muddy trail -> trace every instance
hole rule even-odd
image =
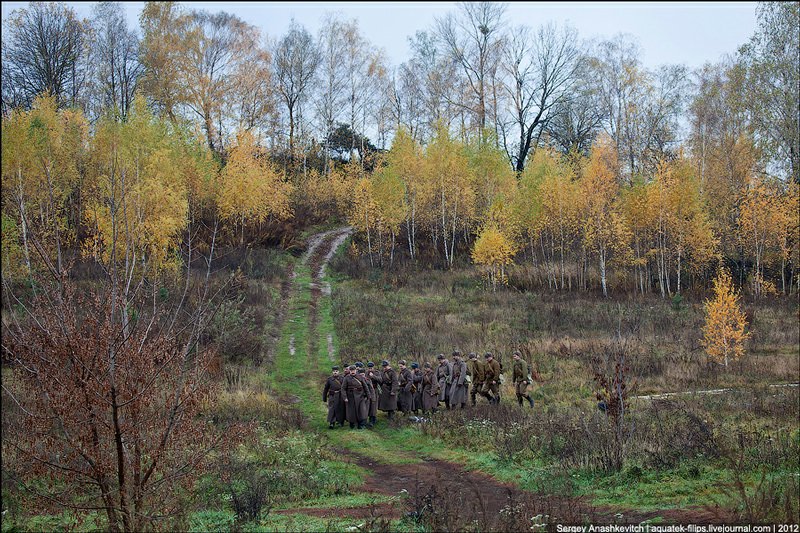
[[[585,498],[536,493],[524,490],[510,483],[502,482],[484,473],[465,470],[463,465],[431,458],[409,463],[387,463],[347,448],[335,450],[341,460],[358,465],[368,472],[361,487],[350,487],[358,493],[374,494],[384,500],[388,497],[400,497],[389,502],[378,502],[357,507],[327,507],[286,509],[274,512],[282,514],[302,514],[325,518],[344,518],[362,520],[374,526],[384,520],[405,518],[418,521],[430,530],[529,531],[534,523],[603,523],[636,524],[659,517],[663,523],[723,523],[732,521],[732,517],[716,509],[687,509],[646,512],[594,506]],[[323,281],[325,268],[336,250],[353,231],[348,227],[317,234],[310,239],[302,262],[310,267],[311,279],[308,288],[310,295],[307,318],[307,368],[316,373],[320,370],[319,342],[320,300],[331,293],[330,286]],[[327,340],[327,356],[333,362],[334,348],[330,336]],[[296,285],[296,277],[292,272],[292,288],[286,288],[287,293],[306,289]],[[397,455],[410,457],[407,451],[397,449]]]
[[[730,522],[735,518],[718,509],[681,509],[646,512],[628,511],[602,506],[594,506],[584,498],[535,493],[523,490],[512,484],[499,481],[484,473],[464,470],[462,465],[426,457],[421,463],[407,464],[383,463],[348,449],[338,449],[339,456],[369,471],[359,491],[380,496],[405,496],[401,502],[374,503],[360,507],[336,508],[330,507],[285,509],[277,512],[284,514],[300,513],[325,518],[350,518],[370,521],[405,518],[420,522],[435,531],[477,530],[482,531],[528,531],[534,523],[578,524],[587,522],[610,524],[637,524],[660,517],[660,523],[700,523],[721,524]]]
[[[401,502],[376,503],[360,507],[342,508],[286,509],[280,513],[302,513],[321,517],[336,518],[346,517],[364,519],[397,519],[405,517],[422,522],[436,530],[454,530],[471,529],[477,525],[479,530],[486,531],[518,530],[523,524],[515,524],[514,520],[546,515],[563,517],[564,521],[579,521],[584,517],[595,515],[594,510],[580,500],[552,496],[542,497],[520,489],[511,484],[500,482],[484,473],[465,471],[461,465],[445,461],[428,458],[419,463],[407,464],[395,464],[383,463],[347,449],[339,449],[338,455],[370,472],[358,491],[383,496],[405,497]]]
[[[320,299],[323,295],[330,295],[331,291],[330,286],[322,280],[325,268],[337,249],[352,232],[352,228],[348,227],[316,235],[310,239],[308,248],[304,260],[309,264],[311,272],[310,299],[308,314],[308,337],[307,358],[309,366],[313,371],[318,370],[318,348],[319,336],[318,332]],[[332,345],[329,339],[328,344],[328,357],[333,360]]]
[[[291,297],[294,275],[294,270],[291,265],[286,268],[284,279],[281,283],[279,305],[277,311],[275,320],[267,332],[267,342],[264,351],[266,361],[270,363],[274,362],[278,342],[288,314],[288,303]]]

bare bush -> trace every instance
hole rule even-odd
[[[728,433],[717,435],[716,439],[721,456],[731,473],[731,481],[722,487],[724,493],[734,505],[734,510],[741,521],[751,523],[797,523],[800,519],[800,482],[795,470],[800,462],[800,445],[797,434],[785,431],[767,432],[754,427],[748,428],[740,427]],[[757,478],[753,481],[748,480],[748,473],[757,471]]]
[[[81,290],[64,278],[59,285],[45,285],[31,301],[17,303],[24,312],[13,313],[3,324],[3,362],[10,367],[3,374],[3,390],[22,416],[17,430],[4,435],[3,465],[14,464],[18,479],[44,508],[63,507],[78,509],[94,508],[104,511],[109,530],[137,530],[156,527],[180,508],[178,487],[191,488],[211,450],[219,444],[224,436],[209,425],[205,413],[216,393],[208,371],[215,352],[196,343],[199,335],[211,314],[202,302],[191,319],[177,327],[173,315],[122,301],[119,291]],[[127,322],[119,321],[120,309],[127,304]]]

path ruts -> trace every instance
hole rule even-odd
[[[308,335],[307,360],[310,369],[316,372],[319,367],[318,353],[320,338],[318,328],[320,317],[319,306],[325,287],[329,288],[325,293],[329,296],[330,288],[323,284],[324,270],[338,247],[347,237],[351,232],[353,228],[347,227],[316,235],[309,242],[309,247],[304,259],[309,265],[311,272],[311,282],[309,283],[310,297],[308,312]],[[328,352],[332,349],[326,336],[324,340]]]
[[[279,304],[275,319],[270,328],[268,335],[268,340],[264,352],[266,355],[265,360],[271,364],[274,362],[278,343],[288,312],[288,302],[290,301],[294,275],[294,266],[290,264],[287,268],[283,282],[281,284]]]

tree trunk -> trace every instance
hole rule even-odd
[[[365,213],[365,223],[367,235],[368,249],[368,253],[370,261],[370,267],[374,267],[372,252],[371,242],[370,229],[368,215],[369,214]]]
[[[289,168],[293,173],[294,167],[294,114],[293,105],[288,105],[289,119]]]
[[[28,275],[32,277],[32,269],[30,257],[27,226],[27,218],[25,212],[25,204],[20,192],[19,201],[18,199],[20,213],[20,217],[22,229],[23,244],[26,267],[27,267]]]
[[[395,245],[396,240],[395,238],[395,234],[396,233],[392,232],[391,237],[390,261],[390,268],[394,267],[393,266],[393,264]]]
[[[600,261],[601,281],[604,298],[608,296],[607,292],[606,269],[606,264],[605,251],[601,249],[599,256]]]

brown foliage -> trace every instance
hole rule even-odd
[[[623,464],[627,445],[633,429],[626,421],[629,394],[635,387],[635,381],[631,384],[630,375],[630,368],[626,360],[626,356],[630,355],[626,346],[619,343],[612,346],[606,346],[595,355],[595,365],[594,379],[599,388],[596,396],[598,400],[598,407],[607,415],[609,424],[613,429],[614,438],[610,456],[611,460],[607,466],[612,470],[620,470]]]
[[[213,388],[206,378],[213,352],[196,344],[199,319],[176,324],[167,313],[129,309],[127,323],[120,323],[118,292],[107,294],[94,289],[83,291],[66,281],[62,291],[42,290],[29,302],[15,302],[26,312],[10,314],[3,324],[2,360],[12,368],[3,374],[4,404],[10,397],[20,423],[3,438],[3,468],[13,468],[20,483],[46,507],[60,506],[105,512],[108,530],[140,530],[158,527],[164,517],[173,514],[178,506],[179,487],[190,487],[207,455],[220,439],[202,416],[213,395]]]

